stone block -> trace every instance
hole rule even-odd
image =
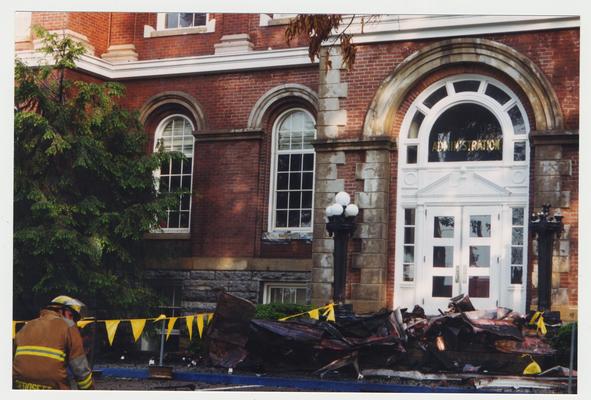
[[[560,319],[564,322],[574,322],[578,320],[578,311],[577,306],[565,305],[553,305],[551,306],[551,310],[560,312]]]
[[[326,125],[342,126],[346,125],[347,121],[347,110],[336,110],[334,111],[325,111],[318,114],[318,122],[317,122],[319,126],[328,126]]]
[[[329,239],[330,237],[326,229],[326,227],[325,223],[321,222],[322,223],[315,223],[313,229],[313,240],[322,239]]]
[[[333,255],[332,253],[313,253],[312,256],[312,260],[313,268],[332,268],[334,264]]]
[[[336,152],[321,152],[316,155],[317,164],[318,163],[345,164],[346,160],[344,151],[338,151]]]
[[[570,255],[570,240],[562,240],[562,239],[558,241],[559,245],[559,255],[565,257]]]
[[[336,195],[336,192],[316,192],[314,195],[314,208],[323,210],[328,206],[333,203],[334,203],[334,199]],[[319,221],[314,221],[317,222]]]
[[[351,300],[365,300],[376,301],[378,302],[383,300],[384,294],[384,289],[385,289],[383,284],[357,284],[353,283],[351,286]]]
[[[347,97],[348,93],[348,83],[336,83],[330,84],[320,85],[319,90],[319,98],[331,98],[329,97],[343,98]]]
[[[356,230],[354,233],[354,238],[367,239],[385,239],[387,236],[386,228],[386,224],[382,223],[358,223]]]
[[[311,282],[316,283],[332,283],[334,280],[334,272],[332,268],[313,268],[311,274]]]
[[[379,179],[377,178],[387,179],[389,176],[389,164],[385,163],[369,163],[356,163],[356,179]]]
[[[320,77],[319,83],[322,84],[324,83],[329,84],[335,84],[340,83],[341,79],[340,69],[336,68],[330,68],[323,74],[319,74],[321,78]],[[333,58],[332,56],[331,60],[334,64]]]
[[[332,283],[323,283],[311,282],[311,296],[313,304],[323,304],[328,300],[332,298]],[[322,302],[315,301],[315,299],[320,299]]]
[[[388,192],[388,185],[389,181],[386,179],[365,179],[364,182],[364,187],[363,191],[367,193],[372,192]]]
[[[540,160],[560,160],[562,157],[562,145],[540,145],[535,147],[536,158]]]
[[[339,134],[339,131],[338,126],[328,125],[317,125],[317,139],[334,139],[338,138]]]
[[[570,201],[571,195],[570,191],[562,191],[561,190],[560,195],[558,206],[562,208],[570,208]]]
[[[569,239],[570,237],[569,232],[570,234],[570,228],[571,228],[570,224],[567,224],[563,225],[563,231],[560,236],[560,239]]]
[[[355,199],[354,203],[361,209],[385,209],[387,205],[387,196],[385,192],[372,192],[368,193],[364,192],[355,192]]]
[[[387,307],[386,301],[372,301],[358,300],[354,300],[349,303],[353,304],[353,309],[355,313],[360,314],[368,313],[372,313],[376,312],[385,307]]]
[[[319,111],[333,111],[340,110],[340,102],[338,98],[321,98],[323,99],[319,99]]]
[[[551,291],[551,304],[554,305],[558,306],[563,305],[569,305],[568,290],[567,288],[562,288],[554,289],[554,287]]]
[[[387,241],[384,239],[361,239],[361,249],[362,253],[375,253],[386,254],[387,246]]]
[[[560,288],[560,273],[556,272],[552,272],[551,281],[551,285],[552,289],[556,289]]]
[[[215,278],[215,271],[191,271],[189,277],[189,279],[194,280],[214,280]]]
[[[336,179],[337,177],[337,169],[335,164],[318,164],[316,167],[315,173],[316,177],[317,180],[328,179]]]
[[[379,268],[381,269],[365,269],[365,268],[360,271],[360,283],[365,284],[383,284],[386,280],[386,273],[385,269]]]
[[[561,204],[560,203],[561,192],[557,191],[549,192],[535,191],[535,196],[534,207],[538,208],[542,207],[542,205],[550,203],[553,207],[557,204]]]
[[[383,150],[367,150],[366,153],[366,157],[365,159],[366,163],[389,163],[390,161],[390,155],[389,151]]]
[[[316,252],[323,253],[332,253],[334,250],[334,240],[332,239],[318,239],[313,241],[312,247],[312,251],[316,253]]]
[[[553,160],[547,160],[545,161],[538,161],[536,167],[535,175],[557,175],[568,176],[572,175],[572,160],[561,160],[557,161]]]
[[[534,190],[537,191],[554,191],[552,192],[560,191],[561,187],[561,180],[559,175],[552,175],[548,176],[544,175],[537,175],[534,180]]]
[[[559,272],[563,273],[571,271],[570,270],[570,257],[560,256],[553,256],[552,259],[552,271],[555,272]]]
[[[385,208],[378,208],[374,209],[363,209],[363,222],[368,224],[379,223],[387,223],[387,213]]]
[[[361,269],[386,269],[386,254],[363,254],[353,254],[352,259],[352,268]]]
[[[344,179],[319,180],[316,181],[315,193],[337,193],[344,190],[345,186],[344,183]]]
[[[231,281],[227,283],[226,287],[229,292],[247,292],[258,291],[259,287],[259,282],[254,280],[247,281]]]
[[[252,272],[238,271],[216,271],[215,274],[215,279],[219,281],[242,280],[251,280],[252,276]]]

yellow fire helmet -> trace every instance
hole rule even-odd
[[[59,306],[64,308],[68,308],[74,312],[77,320],[83,317],[82,316],[83,311],[86,307],[84,303],[79,300],[66,295],[61,295],[54,298],[48,306]]]

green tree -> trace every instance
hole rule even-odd
[[[151,155],[146,154],[146,136],[137,115],[122,108],[117,101],[124,93],[124,87],[116,82],[94,83],[68,79],[77,58],[84,53],[83,47],[68,38],[61,38],[39,29],[35,32],[45,40],[44,52],[54,60],[50,65],[32,68],[16,60],[15,77],[14,176],[14,289],[14,318],[30,318],[56,294],[69,294],[118,316],[147,307],[154,298],[142,279],[143,255],[143,235],[157,226],[157,222],[174,203],[176,196],[160,196],[154,186],[153,172],[168,155],[161,152]]]

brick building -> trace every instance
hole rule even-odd
[[[78,63],[77,77],[101,81],[114,80],[126,85],[125,106],[139,111],[149,139],[148,153],[159,147],[183,151],[189,161],[167,164],[157,173],[160,190],[183,188],[192,190],[168,216],[160,231],[148,234],[152,254],[148,275],[172,291],[175,303],[194,311],[213,307],[219,288],[257,302],[282,301],[323,304],[332,298],[333,242],[325,230],[324,211],[338,191],[348,191],[359,208],[358,226],[349,247],[347,297],[358,312],[418,304],[431,313],[444,306],[450,296],[467,292],[477,307],[505,306],[522,312],[536,303],[537,264],[535,246],[528,228],[528,216],[546,202],[560,208],[566,228],[555,246],[552,276],[552,303],[565,320],[576,318],[578,291],[578,235],[579,17],[563,16],[382,15],[376,23],[364,24],[358,16],[349,27],[359,48],[353,69],[342,67],[338,52],[325,50],[319,62],[310,62],[305,42],[284,43],[284,31],[290,14],[37,12],[17,14],[17,56],[33,65],[40,58],[38,42],[27,27],[37,24],[77,39],[89,49]]]

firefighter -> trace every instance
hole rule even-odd
[[[67,368],[71,371],[79,389],[85,390],[94,388],[91,370],[86,357],[81,336],[76,323],[80,319],[84,304],[79,300],[64,295],[54,298],[48,306],[41,310],[39,318],[30,321],[16,334],[15,343],[16,348],[13,361],[13,387],[17,389],[70,389]]]

